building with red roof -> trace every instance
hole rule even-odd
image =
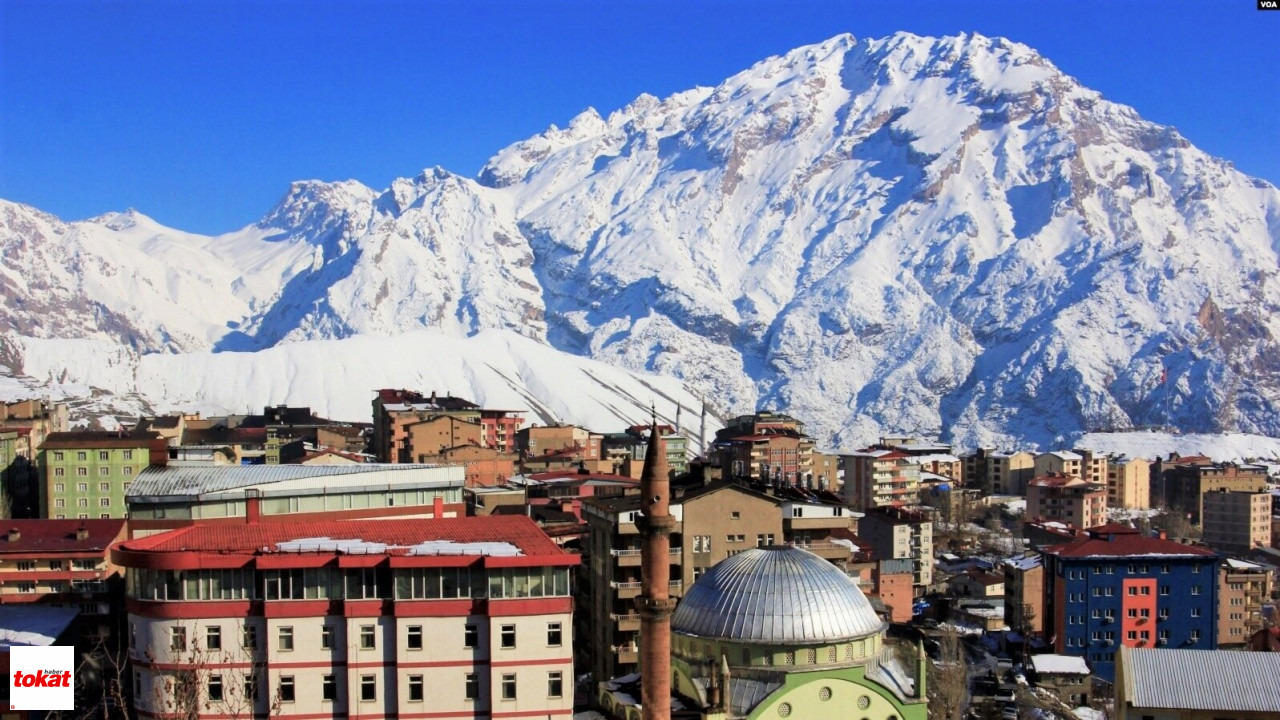
[[[392,718],[571,717],[573,684],[571,571],[579,557],[563,551],[526,516],[344,521],[282,522],[192,526],[115,545],[113,561],[128,568],[127,601],[137,711],[140,717],[230,717],[239,712],[285,718],[351,717]]]
[[[900,507],[918,504],[920,489],[920,467],[916,458],[898,450],[873,449],[842,455],[841,459],[844,469],[844,496],[853,507],[859,509],[870,509],[880,507]]]
[[[1111,682],[1115,675],[1114,654],[1120,646],[1214,649],[1217,642],[1218,555],[1209,549],[1145,535],[1127,526],[1112,524],[1091,528],[1071,541],[1043,548],[1046,616],[1044,634],[1051,638],[1057,653],[1083,657],[1099,676]]]
[[[1027,517],[1060,522],[1076,528],[1090,528],[1104,524],[1106,520],[1107,494],[1105,485],[1087,481],[1070,474],[1056,473],[1037,477],[1028,482],[1026,491],[1027,503]]]

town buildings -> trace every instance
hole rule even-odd
[[[1150,489],[1151,463],[1145,459],[1116,456],[1108,459],[1106,480],[1108,508],[1145,509],[1150,507]]]
[[[1051,693],[1068,708],[1075,708],[1089,705],[1092,684],[1088,665],[1081,657],[1051,654],[1041,654],[1031,656],[1028,667],[1032,675],[1031,679],[1035,686]]]
[[[125,498],[131,485],[144,470],[152,465],[162,466],[168,462],[167,442],[155,432],[122,432],[76,431],[51,433],[40,446],[37,465],[44,484],[45,517],[56,519],[123,518],[126,514]]]
[[[406,718],[570,717],[574,675],[570,570],[578,558],[561,550],[526,517],[515,516],[424,520],[328,521],[198,525],[121,543],[113,551],[113,560],[128,569],[128,619],[136,710],[141,718],[226,716]]]
[[[1001,568],[1005,579],[1004,616],[1010,629],[1025,637],[1042,635],[1045,621],[1045,582],[1043,562],[1040,553],[1030,552],[1023,555],[1006,559]]]
[[[1084,479],[1084,457],[1076,452],[1059,450],[1042,453],[1035,456],[1034,466],[1035,476],[1061,475]]]
[[[874,449],[843,455],[844,473],[843,496],[854,509],[868,509],[884,507],[897,507],[918,504],[920,495],[920,467],[911,456],[897,450]]]
[[[647,451],[647,443],[650,430],[650,426],[638,425],[627,428],[624,432],[604,435],[602,439],[602,447],[605,455],[613,465],[613,473],[639,479],[641,474]],[[687,472],[689,468],[689,454],[688,438],[678,434],[675,428],[669,425],[660,424],[656,427],[662,435],[669,472],[675,477]]]
[[[1187,516],[1192,524],[1200,525],[1202,513],[1202,497],[1206,493],[1223,489],[1240,492],[1260,492],[1267,488],[1266,468],[1258,465],[1240,465],[1232,463],[1215,463],[1205,456],[1172,456],[1166,460],[1157,460],[1152,471],[1151,501],[1153,505]]]
[[[1076,528],[1088,528],[1106,524],[1106,491],[1103,485],[1082,480],[1077,476],[1058,473],[1039,476],[1030,481],[1027,486],[1027,517],[1061,522]]]
[[[717,432],[715,449],[724,477],[792,485],[813,485],[813,439],[805,434],[803,422],[788,415],[766,411],[760,411],[750,415],[738,416],[727,421],[725,427]]]
[[[479,425],[479,441],[482,445],[507,453],[516,452],[516,432],[523,423],[523,414],[518,411],[487,409],[466,400],[448,395],[440,396],[433,392],[428,396],[418,392],[400,389],[383,389],[378,391],[373,401],[372,451],[380,463],[403,463],[414,462],[414,450],[410,447],[408,427],[415,423],[443,416],[451,417]],[[439,452],[439,447],[418,447],[424,455]]]
[[[389,517],[445,518],[465,515],[462,493],[464,468],[454,466],[435,466],[400,464],[309,465],[225,465],[174,463],[149,467],[140,474],[129,489],[127,498],[131,536],[137,537],[195,524],[234,525],[255,522],[361,519]]]
[[[1224,648],[1243,647],[1252,635],[1264,627],[1263,608],[1272,599],[1273,579],[1271,570],[1261,565],[1231,558],[1223,559],[1219,573],[1218,624],[1218,646]]]
[[[1245,552],[1255,548],[1271,546],[1272,537],[1272,495],[1268,492],[1233,491],[1223,488],[1202,494],[1202,519],[1203,541],[1210,546],[1225,552]]]
[[[9,519],[0,535],[0,606],[35,603],[74,608],[84,616],[106,617],[114,610],[111,592],[113,584],[120,581],[122,571],[108,560],[108,549],[111,544],[124,538],[126,522],[122,519],[55,520],[41,519]]]
[[[909,560],[912,564],[914,592],[918,597],[933,583],[933,523],[927,515],[920,511],[893,507],[867,509],[858,523],[858,535],[871,545],[879,559]]]
[[[1053,638],[1056,653],[1085,657],[1095,674],[1110,682],[1114,677],[1114,655],[1119,646],[1209,649],[1217,646],[1218,555],[1207,549],[1142,535],[1138,530],[1118,524],[1089,528],[1084,535],[1066,543],[1044,548],[1046,611],[1044,634]]]

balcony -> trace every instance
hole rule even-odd
[[[638,613],[628,613],[624,614],[618,613],[613,613],[609,616],[617,625],[617,630],[622,631],[638,631],[640,628],[640,617]]]
[[[634,664],[638,662],[638,646],[633,644],[631,645],[612,646],[612,650],[616,653],[616,662],[620,664]]]
[[[615,590],[618,597],[624,599],[636,598],[640,594],[642,587],[642,583],[638,581],[632,582],[618,582],[616,581],[609,584]]]

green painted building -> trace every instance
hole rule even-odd
[[[675,700],[685,709],[696,710],[703,720],[760,720],[844,717],[872,720],[927,720],[928,710],[926,695],[927,660],[921,648],[887,641],[886,626],[851,579],[825,559],[799,548],[773,546],[745,550],[715,565],[693,584],[672,615],[672,687]],[[600,684],[599,702],[616,718],[638,720],[640,712],[633,699],[640,697],[634,676]]]
[[[127,514],[125,499],[127,488],[139,474],[151,464],[166,464],[168,457],[166,442],[157,432],[118,433],[112,432],[78,431],[51,433],[39,448],[37,462],[44,491],[44,517],[55,519],[73,519],[124,518]]]
[[[17,455],[17,433],[0,431],[0,518],[12,517],[10,507],[15,489],[13,484],[17,481],[13,477],[15,462]]]

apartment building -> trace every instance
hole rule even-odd
[[[51,433],[68,431],[69,407],[63,403],[53,403],[46,399],[28,399],[14,402],[0,403],[0,430],[18,432],[17,454],[34,461],[40,446]]]
[[[804,423],[789,415],[767,411],[759,411],[753,414],[734,417],[727,421],[725,427],[716,432],[715,453],[724,477],[747,480],[752,479],[798,485],[813,482],[813,461],[814,439],[804,433]]]
[[[1270,547],[1272,539],[1272,497],[1270,492],[1229,491],[1225,488],[1202,494],[1202,518],[1203,540],[1207,545],[1224,552],[1245,552],[1252,549]]]
[[[1027,516],[1064,523],[1078,529],[1088,528],[1103,525],[1106,521],[1107,494],[1104,485],[1089,482],[1072,475],[1055,474],[1033,478],[1027,485]]]
[[[873,449],[842,455],[844,475],[843,497],[853,508],[865,510],[882,507],[898,507],[918,504],[920,496],[920,466],[916,464],[913,457],[896,450]]]
[[[152,465],[164,466],[169,460],[166,440],[155,432],[133,432],[76,431],[51,433],[40,446],[37,462],[44,485],[45,503],[45,517],[56,519],[122,518],[126,516],[125,498],[131,485],[143,471]]]
[[[414,462],[406,447],[408,425],[440,416],[448,416],[480,424],[480,444],[508,453],[517,452],[516,434],[523,422],[523,411],[487,409],[467,400],[449,395],[439,396],[434,392],[429,395],[402,389],[380,389],[372,401],[373,424],[371,438],[371,452],[383,463]]]
[[[450,519],[252,523],[235,526],[200,525],[121,543],[111,551],[115,562],[128,568],[127,605],[136,712],[142,718],[266,716],[282,718],[357,717],[369,719],[414,718],[572,717],[574,668],[570,571],[579,558],[560,549],[528,518],[517,516]]]
[[[1200,524],[1202,515],[1202,497],[1206,493],[1223,489],[1240,492],[1260,492],[1267,489],[1267,473],[1265,467],[1258,465],[1227,463],[1216,463],[1204,456],[1182,456],[1172,455],[1169,459],[1156,461],[1152,474],[1151,499],[1154,505],[1175,512],[1187,515],[1193,524]]]
[[[464,467],[402,464],[294,465],[215,465],[177,462],[148,468],[139,474],[126,495],[132,538],[196,524],[232,525],[256,522],[366,519],[390,517],[413,518],[446,518],[466,515],[463,499]]]
[[[1154,647],[1212,649],[1217,644],[1218,557],[1213,551],[1164,539],[1143,536],[1138,530],[1120,525],[1107,525],[1089,529],[1084,535],[1062,545],[1048,547],[1043,550],[1046,606],[1044,634],[1054,639],[1056,653],[1083,657],[1098,676],[1110,682],[1115,678],[1115,653],[1120,646],[1143,648]]]
[[[58,520],[40,519],[11,519],[6,521],[7,530],[0,532],[0,606],[35,603],[74,608],[84,616],[106,617],[119,607],[113,607],[112,586],[120,580],[122,571],[108,560],[108,547],[125,536],[125,521],[121,519]]]
[[[1080,477],[1088,482],[1105,485],[1108,480],[1110,459],[1107,454],[1087,449],[1076,448],[1072,451],[1081,457],[1080,466]]]
[[[1264,627],[1263,608],[1271,599],[1273,588],[1272,571],[1264,566],[1232,558],[1222,560],[1219,575],[1218,647],[1229,648],[1243,647],[1253,634]]]
[[[1038,636],[1042,633],[1045,621],[1044,572],[1043,562],[1039,553],[1032,552],[1018,557],[1006,559],[1001,566],[1005,582],[1005,621],[1011,629],[1024,636]]]
[[[480,446],[483,435],[483,428],[479,422],[450,415],[438,415],[425,420],[410,423],[404,427],[406,435],[401,461],[408,462],[425,463],[427,457],[437,455],[446,449],[467,445]]]
[[[602,435],[602,451],[613,466],[613,473],[639,479],[642,471],[647,449],[650,425],[638,425],[627,428],[624,432]],[[689,462],[688,451],[688,438],[677,433],[674,427],[661,424],[657,426],[663,439],[668,467],[673,477],[681,475],[688,471]]]
[[[869,508],[858,521],[858,535],[872,547],[880,560],[910,560],[912,564],[914,591],[917,597],[923,594],[933,581],[933,523],[929,516],[920,511],[894,507]]]
[[[1037,454],[1034,461],[1034,469],[1036,477],[1050,475],[1063,475],[1084,478],[1084,458],[1080,453],[1069,451],[1053,451]]]
[[[1108,507],[1128,509],[1146,509],[1151,507],[1150,489],[1151,463],[1145,459],[1122,456],[1111,456],[1108,460],[1106,482]]]

